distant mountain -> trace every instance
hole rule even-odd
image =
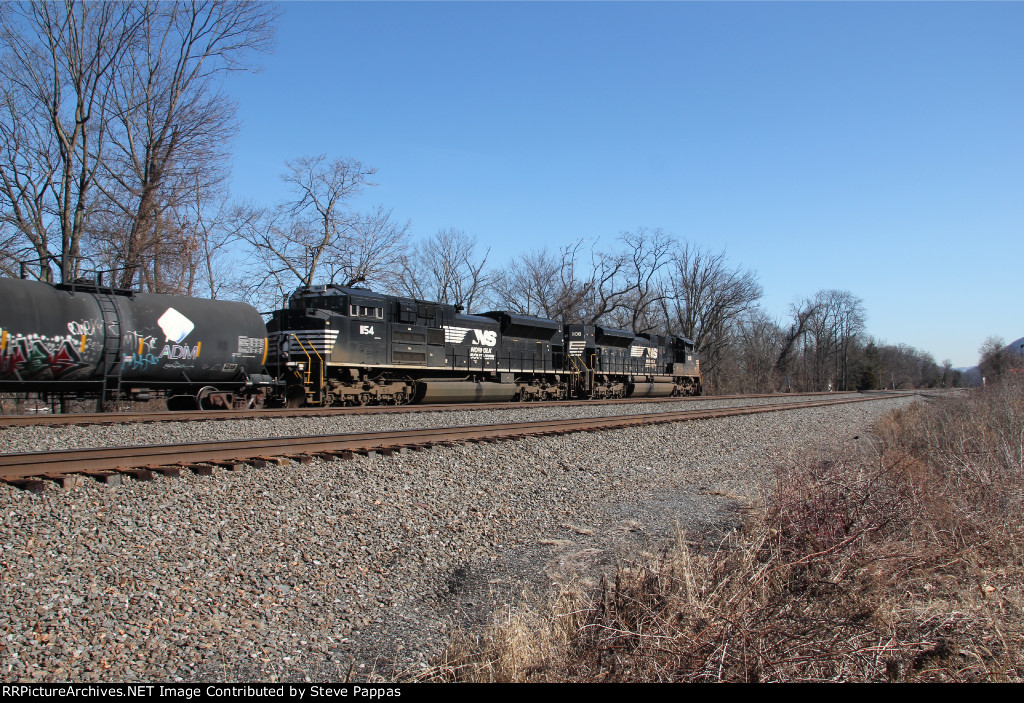
[[[962,370],[961,383],[964,386],[981,386],[981,374],[979,369],[976,365]]]
[[[1019,356],[1024,356],[1024,336],[1007,345],[1005,348],[1008,352],[1013,353]]]

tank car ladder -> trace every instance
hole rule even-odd
[[[103,377],[102,382],[102,390],[98,404],[100,412],[108,410],[108,399],[112,398],[115,403],[120,396],[123,366],[122,359],[122,332],[120,326],[120,317],[115,300],[113,296],[97,293],[96,297],[101,314],[103,326],[103,350],[101,360]]]

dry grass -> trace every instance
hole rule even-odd
[[[697,550],[681,535],[659,558],[623,567],[597,589],[565,588],[550,605],[506,617],[483,633],[459,637],[431,677],[440,681],[1019,681],[1024,679],[1024,517],[1024,383],[1018,380],[953,399],[894,413],[878,425],[875,451],[858,456],[819,458],[779,469],[776,491],[741,532],[714,550]]]

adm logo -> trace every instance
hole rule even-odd
[[[194,323],[174,308],[168,308],[157,321],[165,336],[165,341],[172,344],[165,344],[157,357],[157,361],[164,358],[168,358],[173,360],[182,359],[188,360],[199,358],[202,342],[198,341],[192,346],[181,344],[185,339],[195,328]],[[141,342],[138,354],[142,356],[142,346]]]

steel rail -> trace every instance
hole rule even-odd
[[[868,401],[893,396],[871,396],[853,398],[807,401],[791,403],[556,420],[389,431],[217,441],[189,444],[176,444],[97,448],[47,452],[0,454],[0,479],[10,482],[37,477],[59,480],[70,474],[93,473],[97,479],[107,476],[106,472],[121,472],[141,478],[138,468],[152,469],[157,466],[190,465],[219,462],[250,463],[276,457],[323,455],[327,458],[348,453],[390,452],[463,442],[492,441],[530,436],[559,435],[575,432],[607,430],[636,426],[811,408]]]
[[[0,428],[29,426],[92,425],[250,419],[313,416],[362,415],[426,412],[449,412],[468,410],[601,405],[682,402],[705,400],[722,400],[851,394],[857,392],[812,392],[793,394],[745,394],[714,396],[691,396],[660,398],[639,398],[559,401],[503,402],[456,404],[391,405],[314,408],[279,408],[252,410],[220,410],[84,413],[25,415],[0,415]]]

